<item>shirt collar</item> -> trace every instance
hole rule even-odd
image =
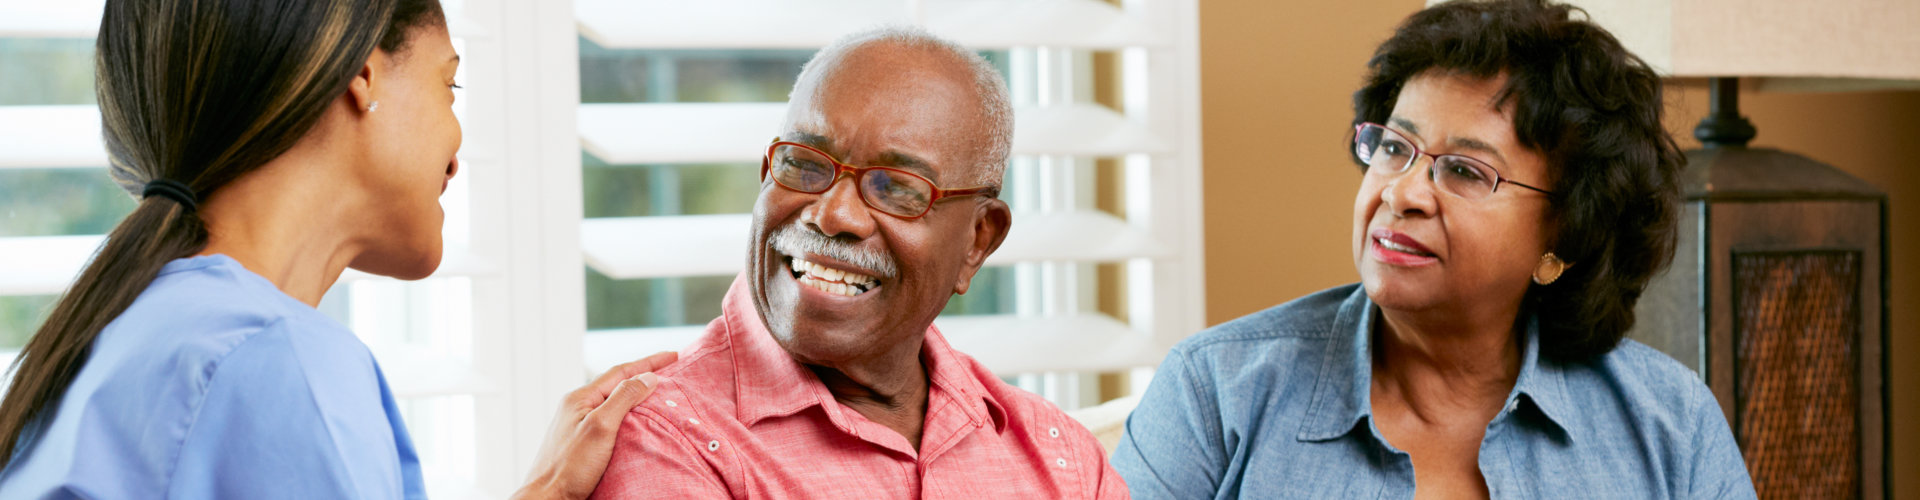
[[[1564,439],[1573,438],[1567,426],[1576,415],[1567,387],[1565,367],[1553,361],[1541,358],[1540,343],[1540,334],[1537,317],[1529,315],[1527,322],[1527,338],[1520,375],[1506,401],[1508,410],[1518,412],[1522,400],[1533,407],[1545,426],[1557,430]]]
[[[1342,304],[1335,317],[1334,332],[1349,332],[1343,335],[1334,335],[1324,354],[1319,377],[1298,439],[1304,441],[1327,441],[1346,435],[1371,416],[1370,386],[1372,357],[1370,347],[1377,308],[1366,295],[1364,287],[1358,287]],[[1538,319],[1529,316],[1520,374],[1506,401],[1507,412],[1518,412],[1522,401],[1536,410],[1542,421],[1568,439],[1572,437],[1565,424],[1576,414],[1567,394],[1563,366],[1540,358]]]
[[[725,342],[732,353],[737,398],[737,416],[743,424],[750,426],[762,419],[793,414],[814,406],[821,406],[835,424],[844,429],[851,428],[840,404],[810,370],[795,360],[775,341],[754,304],[747,276],[743,273],[734,280],[722,302]],[[940,406],[938,398],[952,398],[970,422],[977,426],[992,424],[998,432],[1006,425],[1005,410],[968,367],[972,364],[952,349],[936,326],[928,325],[923,342],[921,357],[929,372],[929,412]]]

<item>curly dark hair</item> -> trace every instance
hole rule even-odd
[[[1555,180],[1548,217],[1555,226],[1552,252],[1574,265],[1551,286],[1532,285],[1527,292],[1526,307],[1539,318],[1541,353],[1561,361],[1587,360],[1611,351],[1634,324],[1636,303],[1651,277],[1668,265],[1674,252],[1680,196],[1677,178],[1685,159],[1662,123],[1662,82],[1653,70],[1602,28],[1584,19],[1584,10],[1540,0],[1456,1],[1430,7],[1411,16],[1371,57],[1364,87],[1354,93],[1354,124],[1386,122],[1405,83],[1424,72],[1439,71],[1477,78],[1508,77],[1498,102],[1509,107],[1519,143],[1542,153]]]

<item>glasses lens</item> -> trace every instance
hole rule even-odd
[[[1368,173],[1391,174],[1402,172],[1410,163],[1415,150],[1411,141],[1398,133],[1379,125],[1367,124],[1360,129],[1355,138],[1355,155],[1368,165],[1367,169]]]
[[[832,160],[822,154],[807,148],[783,144],[776,147],[770,160],[770,175],[776,182],[789,189],[809,193],[823,192],[830,187],[834,179],[835,169]]]
[[[1459,156],[1444,155],[1440,157],[1432,168],[1436,183],[1442,189],[1464,198],[1475,199],[1486,197],[1494,191],[1497,177],[1491,167],[1470,158]]]
[[[864,172],[860,180],[861,192],[865,200],[872,206],[890,214],[903,217],[916,217],[926,212],[931,203],[933,187],[929,181],[909,173],[886,169],[875,169]]]

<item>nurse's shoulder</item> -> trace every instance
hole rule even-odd
[[[254,363],[232,364],[234,356],[272,357],[272,367],[321,366],[333,369],[332,377],[351,375],[341,368],[362,367],[370,373],[373,367],[371,354],[352,332],[317,310],[279,291],[273,284],[226,255],[212,255],[177,260],[167,265],[144,293],[100,335],[90,362],[109,361],[145,375],[169,374],[202,383],[218,372],[246,369]],[[256,342],[285,342],[293,351],[243,347]]]
[[[38,497],[59,492],[87,498],[152,498],[156,491],[191,496],[232,486],[213,483],[224,470],[229,479],[254,475],[234,472],[338,460],[339,441],[325,435],[331,430],[390,437],[382,383],[370,351],[345,327],[283,293],[227,256],[213,255],[171,261],[133,303],[102,330],[65,395],[30,434],[0,482],[0,492]],[[290,484],[323,493],[331,490],[324,484]],[[279,476],[298,483],[304,474],[290,470]],[[331,491],[349,497],[366,495],[335,489]],[[372,440],[378,445],[393,446],[388,438]]]

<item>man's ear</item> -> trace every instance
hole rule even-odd
[[[988,199],[980,203],[971,228],[972,237],[959,278],[954,287],[954,294],[965,294],[970,286],[971,280],[983,265],[985,261],[1004,241],[1011,226],[1011,211],[1004,201],[997,199]]]
[[[359,110],[367,113],[372,104],[377,101],[374,90],[386,75],[385,71],[390,61],[385,51],[376,49],[350,82],[348,89],[344,97]]]

